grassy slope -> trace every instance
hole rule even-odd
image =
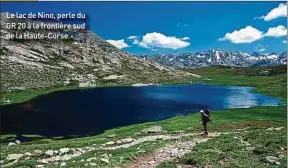
[[[1,96],[1,101],[0,101],[2,105],[7,104],[17,103],[29,100],[40,95],[48,94],[52,92],[65,90],[78,89],[88,89],[85,87],[80,88],[77,86],[63,86],[59,87],[49,88],[39,90],[35,89],[36,90],[29,90],[16,92],[2,93]],[[110,86],[110,85],[106,84],[107,85],[99,85],[96,87],[106,87]],[[11,102],[6,102],[3,100],[8,100]],[[116,86],[115,85],[111,85],[112,88],[112,86]]]
[[[223,135],[212,140],[196,145],[192,152],[184,155],[181,159],[162,163],[157,166],[157,168],[176,168],[177,165],[191,165],[197,167],[229,168],[233,167],[234,168],[261,168],[287,168],[287,151],[282,149],[287,146],[287,131],[268,131],[265,129],[258,129],[251,132],[245,132],[234,134]],[[274,165],[267,162],[265,158],[267,156],[275,156],[283,159],[279,159],[280,165]],[[245,143],[241,143],[241,138]],[[250,145],[245,145],[247,143]]]
[[[268,95],[279,97],[283,99],[283,100],[287,100],[287,65],[282,65],[280,66],[263,67],[247,68],[239,68],[223,66],[219,66],[203,68],[195,69],[183,69],[186,71],[197,74],[204,77],[203,82],[211,84],[229,85],[242,86],[246,86],[255,87],[255,91]],[[262,73],[266,72],[264,71],[269,71],[267,75]]]
[[[280,167],[284,168],[287,167],[287,150],[283,150],[283,148],[287,147],[287,106],[282,106],[278,107],[255,107],[247,109],[241,109],[225,110],[221,112],[213,113],[213,118],[217,124],[216,127],[209,128],[220,130],[233,127],[234,128],[245,127],[250,126],[252,132],[223,135],[212,140],[203,143],[196,146],[193,151],[185,155],[180,160],[167,161],[162,163],[157,166],[159,168],[176,168],[177,165],[189,165],[195,167],[211,167],[215,168],[226,167],[243,167],[247,168],[254,167]],[[267,95],[276,96],[282,98],[283,102],[287,101],[287,66],[264,67],[252,68],[235,68],[219,66],[197,69],[185,69],[187,71],[198,74],[206,78],[204,81],[211,84],[251,86],[255,87],[255,92],[259,92]],[[279,161],[281,165],[274,165],[267,162],[265,158],[267,156],[284,157]],[[264,127],[276,127],[275,123],[286,128],[280,131],[267,131]],[[251,144],[248,146],[241,144],[239,138]],[[269,73],[265,75],[261,72],[269,70]],[[250,124],[247,120],[253,121]]]
[[[223,110],[213,113],[213,120],[215,124],[209,126],[210,131],[226,131],[236,129],[249,127],[256,130],[250,135],[243,135],[243,137],[252,135],[251,142],[260,145],[261,149],[266,152],[258,154],[252,153],[240,155],[242,148],[236,150],[233,146],[237,145],[240,142],[234,141],[228,144],[229,152],[234,152],[233,159],[245,163],[246,158],[251,158],[246,165],[230,165],[230,167],[247,167],[255,165],[264,165],[263,157],[269,154],[275,154],[275,150],[270,148],[278,148],[286,143],[287,134],[286,129],[278,133],[261,135],[267,132],[260,128],[286,126],[287,119],[286,106],[278,107],[256,107],[244,109],[235,109]],[[150,126],[159,125],[169,132],[178,131],[192,132],[201,130],[201,125],[199,120],[200,116],[198,113],[186,116],[179,116],[165,120],[156,122],[151,122],[123,127],[115,129],[107,130],[103,134],[95,136],[70,139],[61,139],[57,140],[47,139],[46,138],[15,146],[8,147],[3,145],[1,151],[1,160],[11,153],[18,153],[31,152],[36,149],[44,150],[51,149],[58,149],[64,147],[82,147],[94,144],[99,144],[125,137],[130,137],[145,136],[142,134],[138,134],[141,130]],[[242,70],[238,71],[220,67],[207,68],[195,70],[188,70],[199,75],[213,80],[206,80],[204,81],[213,84],[227,84],[236,85],[255,86],[257,87],[255,91],[270,95],[278,96],[286,101],[286,77],[287,73],[279,73],[269,76],[258,76],[251,73],[259,70],[247,70],[251,76],[244,76]],[[223,151],[218,155],[211,154],[211,158],[213,155],[217,159],[203,159],[205,155],[200,151],[204,148],[213,148],[213,141],[207,141],[206,145],[198,146],[195,150],[199,152],[195,154],[192,153],[185,156],[180,162],[182,164],[187,164],[187,159],[190,164],[191,157],[197,164],[204,165],[208,163],[216,167],[223,158],[222,154],[231,154],[227,151]],[[101,167],[115,166],[115,163],[119,163],[119,159],[122,159],[121,163],[126,163],[133,157],[138,156],[136,148],[121,149],[104,153],[112,154],[114,161],[109,164],[99,162]],[[221,136],[217,141],[215,148],[219,149],[223,148],[223,145],[232,137],[225,137]],[[31,159],[19,162],[20,165],[35,165],[35,157]],[[83,163],[77,162],[79,158],[75,158],[76,163],[73,163],[73,160],[67,162],[67,164],[75,167],[84,167]],[[148,153],[154,149],[153,147],[143,145],[144,153]],[[82,158],[88,158],[95,154],[88,153],[80,157]],[[274,142],[274,137],[279,137],[275,146],[268,145]],[[118,135],[112,139],[106,137],[110,134]],[[159,145],[157,142],[155,148],[169,142],[161,142]],[[3,139],[9,137],[9,134],[1,137]],[[174,166],[172,162],[165,165]],[[104,151],[98,151],[97,155]],[[195,158],[195,155],[200,156]],[[263,136],[266,138],[259,138]],[[240,158],[234,158],[238,156]]]
[[[186,116],[179,116],[165,120],[156,122],[152,122],[134,125],[108,130],[103,134],[95,136],[69,139],[42,139],[24,143],[14,146],[7,146],[5,143],[1,148],[1,160],[7,157],[8,154],[15,153],[19,153],[32,152],[37,149],[44,151],[50,149],[59,149],[65,147],[72,147],[70,148],[91,146],[93,144],[101,144],[112,140],[113,141],[126,137],[131,137],[135,138],[141,136],[146,136],[146,134],[134,134],[140,132],[141,130],[150,126],[159,125],[161,126],[171,134],[175,131],[193,132],[202,130],[199,119],[200,117],[199,113]],[[283,107],[257,107],[246,109],[242,109],[224,110],[213,113],[213,118],[215,125],[209,125],[209,131],[230,131],[234,129],[245,128],[249,127],[255,129],[261,128],[276,127],[286,125],[286,107],[282,106]],[[151,142],[141,145],[140,149],[146,151],[142,153],[138,153],[139,149],[138,146],[126,149],[120,149],[113,151],[98,151],[90,152],[78,158],[65,162],[69,165],[76,167],[83,167],[85,162],[80,162],[78,160],[90,158],[96,155],[96,157],[105,153],[112,154],[111,164],[107,164],[100,161],[101,157],[97,163],[102,167],[116,166],[121,163],[122,164],[126,163],[130,160],[137,156],[148,153],[159,147],[171,142],[169,141],[158,141],[156,142]],[[31,159],[19,161],[20,162],[16,164],[20,166],[35,165],[37,158],[29,158]],[[110,138],[106,137],[111,134],[117,134],[116,138]],[[264,139],[268,141],[274,138],[271,135],[270,139]],[[282,144],[286,142],[286,139],[283,139]],[[8,135],[1,137],[3,138],[8,137]],[[73,163],[74,160],[78,162]]]

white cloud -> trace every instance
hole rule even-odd
[[[285,40],[283,40],[282,43],[287,44],[287,41]]]
[[[130,36],[126,39],[133,40],[131,39],[136,39],[138,37],[136,36]]]
[[[257,51],[261,52],[267,50],[264,48],[262,48]]]
[[[253,19],[264,19],[264,21],[268,21],[281,17],[287,17],[287,2],[286,4],[282,3],[277,7],[272,9],[268,14],[264,16],[256,17]]]
[[[264,16],[258,16],[260,17],[256,17],[252,20],[260,19],[264,19]]]
[[[139,39],[138,41],[139,37],[137,36],[130,36],[126,39],[130,39],[128,40],[133,41],[132,43],[136,45],[139,44]]]
[[[268,45],[265,46],[261,44],[257,44],[254,48],[254,51],[257,52],[261,52],[266,51],[266,50],[268,47]]]
[[[139,41],[136,39],[134,39],[133,44],[139,44]]]
[[[124,42],[124,39],[119,39],[121,40],[107,40],[107,42],[108,42],[116,47],[120,49],[129,47],[129,45]]]
[[[287,34],[287,28],[286,28],[282,25],[278,25],[280,26],[269,28],[267,32],[267,33],[264,34],[264,36],[277,37],[286,36]]]
[[[191,38],[189,37],[182,37],[184,38],[180,38],[180,40],[189,40]]]
[[[167,48],[176,50],[177,49],[186,47],[190,45],[190,43],[182,40],[179,38],[174,37],[170,36],[166,36],[163,34],[155,32],[151,33],[148,33],[141,38],[143,39],[139,42],[139,46],[146,48],[154,49],[157,48]]]
[[[262,38],[263,34],[264,33],[251,26],[248,26],[239,30],[236,30],[231,33],[226,33],[224,37],[218,39],[219,41],[223,41],[227,40],[237,44],[242,43],[251,43]]]

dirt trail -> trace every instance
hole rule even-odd
[[[124,168],[154,168],[160,163],[166,160],[170,160],[182,157],[185,154],[191,151],[196,144],[206,141],[222,134],[228,134],[226,133],[212,133],[208,135],[210,136],[197,137],[190,140],[184,141],[180,141],[168,146],[158,149],[152,153],[148,155],[141,157],[140,157],[126,165],[122,167]]]
[[[179,133],[181,134],[171,135],[157,135],[147,136],[141,137],[137,139],[132,139],[134,140],[128,143],[123,144],[114,146],[108,146],[100,147],[99,149],[109,150],[113,150],[121,148],[128,148],[142,143],[151,141],[166,140],[176,140],[185,137],[193,136],[198,135],[195,133]]]
[[[44,154],[45,157],[42,157],[37,160],[37,163],[45,165],[50,164],[56,162],[64,162],[76,157],[78,157],[88,152],[99,150],[114,150],[122,148],[129,148],[136,145],[146,142],[166,140],[176,140],[176,142],[172,144],[156,150],[152,153],[142,157],[140,157],[124,166],[126,168],[152,168],[164,161],[180,157],[187,153],[191,151],[196,144],[206,141],[222,134],[236,133],[243,130],[238,129],[236,132],[218,132],[210,133],[209,136],[200,136],[199,133],[181,133],[175,134],[157,135],[153,135],[141,137],[137,138],[138,139],[128,138],[117,140],[121,143],[115,142],[108,142],[104,144],[96,144],[80,148],[62,148],[58,150],[36,151],[39,153]],[[20,156],[27,157],[33,156],[37,154],[35,149],[34,153],[29,153],[29,156],[25,153]],[[20,159],[16,159],[15,161],[1,166],[10,166],[16,163]],[[188,137],[184,139],[192,138],[189,140],[183,140],[184,137]]]

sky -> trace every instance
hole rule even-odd
[[[9,12],[13,13],[18,12],[24,13],[35,12],[60,13],[66,13],[71,12],[76,13],[80,12],[88,14],[89,20],[89,28],[96,34],[110,43],[123,50],[135,54],[175,53],[192,52],[199,52],[214,48],[226,50],[235,50],[248,53],[258,52],[263,53],[268,53],[272,52],[281,53],[287,51],[287,2],[1,2],[2,12]]]

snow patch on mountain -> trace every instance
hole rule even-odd
[[[282,64],[287,64],[287,53],[285,52],[281,54],[271,53],[263,54],[256,52],[250,55],[247,53],[236,51],[226,51],[218,49],[213,49],[203,52],[190,53],[172,54],[162,54],[164,53],[153,55],[141,55],[137,57],[139,57],[155,61],[164,65],[169,66],[181,68],[185,67],[190,68],[196,68],[217,65],[238,66],[242,67],[259,66],[268,66]]]

